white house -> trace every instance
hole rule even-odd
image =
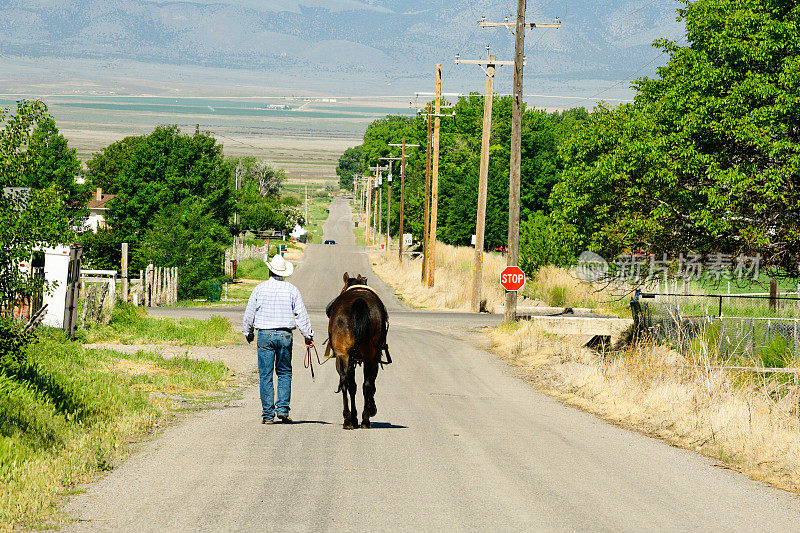
[[[89,214],[86,224],[86,228],[91,230],[96,233],[98,229],[107,227],[106,218],[106,214],[108,210],[107,204],[116,196],[112,194],[103,194],[102,188],[97,188],[95,196],[92,199],[88,204]]]

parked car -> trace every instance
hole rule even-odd
[[[336,244],[335,240],[329,239],[324,241],[324,244],[334,245]]]

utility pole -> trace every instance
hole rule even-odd
[[[486,45],[487,60],[461,60],[457,54],[455,64],[477,64],[486,72],[486,86],[484,102],[484,108],[478,194],[476,228],[475,251],[471,297],[471,308],[473,312],[480,312],[480,298],[482,286],[482,270],[484,246],[486,209],[488,181],[489,145],[491,131],[494,75],[497,66],[506,65],[513,65],[514,61],[498,61],[495,55],[488,54],[490,46]]]
[[[424,203],[424,219],[423,242],[423,262],[421,272],[421,282],[425,282],[427,278],[427,268],[429,251],[428,246],[430,215],[430,201],[431,179],[432,123],[431,125],[432,112],[430,101],[427,105],[427,133],[426,142],[427,146],[426,153],[426,173]]]
[[[376,177],[372,187],[375,191],[375,196],[372,200],[372,231],[370,235],[372,239],[372,246],[375,246],[375,233],[378,227],[378,178]]]
[[[518,0],[517,17],[513,32],[507,19],[505,23],[488,23],[483,20],[478,24],[482,27],[506,27],[515,37],[514,78],[512,96],[512,120],[509,188],[509,216],[507,264],[511,266],[517,266],[519,261],[519,234],[520,200],[521,148],[521,141],[523,90],[524,42],[526,32],[533,28],[560,28],[561,23],[558,19],[553,23],[542,24],[536,23],[525,24],[526,0]],[[517,291],[507,291],[506,296],[504,320],[509,321],[516,320]]]
[[[383,174],[379,173],[378,183],[379,187],[378,194],[378,206],[377,215],[378,219],[376,223],[378,229],[375,238],[378,242],[383,230],[382,194],[383,188],[383,180],[382,175]]]
[[[437,64],[436,69],[436,89],[434,122],[433,143],[433,157],[431,187],[430,232],[428,246],[428,255],[425,259],[428,261],[427,282],[429,287],[433,287],[435,280],[435,251],[438,208],[438,173],[440,121],[441,101],[441,64]]]
[[[237,240],[239,239],[240,230],[239,226],[240,222],[240,217],[238,205],[238,196],[237,199],[237,205],[236,210],[234,216],[234,224],[236,228],[236,234],[234,237],[234,254],[236,249],[237,244]],[[240,188],[241,177],[242,169],[242,165],[240,161],[235,171],[235,189],[237,193]],[[199,124],[198,127],[199,130]]]
[[[305,188],[305,219],[306,225],[309,225],[310,221],[309,220],[308,199],[308,186],[306,183]]]
[[[392,171],[391,171],[393,162],[401,159],[402,158],[386,157],[379,158],[379,160],[388,162],[389,173],[388,174],[387,208],[386,223],[386,248],[385,253],[389,253],[390,239],[390,224],[391,202]]]
[[[379,162],[375,167],[369,167],[369,170],[375,173],[374,189],[375,188],[380,190],[375,194],[376,209],[373,209],[374,216],[373,225],[373,235],[372,240],[374,246],[376,238],[375,231],[377,228],[377,233],[381,234],[382,200],[382,172],[385,170],[389,170],[389,167],[382,167]]]
[[[398,261],[402,263],[404,227],[404,202],[405,198],[404,194],[405,188],[405,149],[412,147],[419,147],[419,144],[406,144],[404,137],[400,144],[389,143],[389,147],[401,147],[401,203],[399,219],[398,255]]]
[[[373,210],[373,217],[372,240],[372,245],[375,246],[376,242],[377,233],[379,230],[378,228],[380,213],[379,209],[380,205],[379,198],[380,200],[380,187],[381,177],[377,176],[374,184],[375,192]]]
[[[366,176],[365,179],[364,190],[366,202],[365,230],[364,237],[365,241],[363,245],[368,246],[368,242],[371,234],[371,214],[372,192],[372,186],[373,178],[370,176]]]
[[[361,195],[360,214],[361,218],[364,218],[366,214],[367,198],[367,186],[369,178],[367,175],[361,177],[360,183],[361,189]],[[366,222],[363,223],[366,224]]]

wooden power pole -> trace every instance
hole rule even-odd
[[[388,183],[387,194],[387,204],[386,227],[386,236],[385,240],[386,246],[385,253],[389,253],[390,239],[390,225],[391,203],[392,172],[391,170],[393,162],[401,159],[396,157],[383,157],[378,159],[382,161],[387,161],[387,166],[389,170],[387,178]]]
[[[368,247],[368,243],[371,233],[371,214],[372,192],[372,186],[374,178],[368,175],[364,184],[365,190],[366,210],[364,239],[365,239],[364,245]]]
[[[398,256],[399,262],[402,262],[403,250],[404,222],[405,184],[405,152],[406,148],[421,146],[417,144],[406,144],[404,137],[401,143],[390,143],[389,147],[401,147],[401,192],[399,221]]]
[[[378,189],[375,195],[375,204],[377,205],[372,206],[373,215],[372,234],[372,243],[375,244],[376,234],[380,234],[380,225],[382,214],[381,207],[382,193],[382,173],[384,170],[388,170],[388,167],[381,167],[379,162],[375,167],[369,167],[369,170],[375,173],[375,178],[371,181],[370,192],[373,188]]]
[[[429,287],[433,287],[435,282],[435,252],[437,225],[438,207],[438,177],[440,121],[441,101],[441,64],[437,64],[436,69],[436,88],[434,121],[433,138],[433,152],[431,185],[430,206],[430,233],[428,243],[428,254],[426,257],[428,264],[427,277],[428,275],[427,283]]]
[[[541,24],[535,23],[525,24],[526,0],[518,0],[517,17],[513,32],[511,23],[490,23],[483,20],[479,23],[481,27],[505,27],[515,35],[514,73],[512,97],[512,120],[509,188],[509,216],[507,265],[517,266],[519,261],[520,186],[521,164],[521,138],[523,94],[524,39],[528,30],[534,28],[560,28],[561,24],[559,20],[554,23]],[[505,310],[505,321],[512,321],[516,319],[516,313],[517,291],[508,291],[506,295]]]
[[[487,60],[462,60],[457,56],[455,62],[459,64],[477,64],[486,72],[486,82],[480,164],[479,173],[479,184],[477,208],[475,250],[471,296],[471,308],[473,312],[480,312],[480,299],[482,287],[482,270],[484,246],[486,205],[487,201],[489,153],[489,146],[491,131],[493,100],[493,86],[496,67],[503,65],[513,65],[514,61],[498,61],[495,55],[488,54],[489,47],[487,45]]]
[[[430,215],[430,201],[431,179],[432,123],[431,124],[432,112],[432,107],[430,101],[427,105],[427,133],[426,142],[427,146],[426,153],[426,178],[425,183],[424,206],[423,253],[423,262],[421,272],[421,282],[425,282],[427,278],[427,268],[429,252],[428,247]]]

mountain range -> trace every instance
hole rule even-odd
[[[263,73],[268,80],[273,72],[287,88],[312,90],[324,81],[341,80],[342,90],[352,90],[358,79],[377,93],[430,89],[434,64],[444,63],[453,88],[479,91],[483,84],[480,72],[451,64],[456,52],[464,58],[485,57],[485,45],[501,59],[513,59],[513,36],[504,28],[483,29],[477,26],[482,15],[491,21],[514,20],[515,2],[445,0],[191,0],[0,0],[0,61],[21,58],[65,65],[78,61],[103,69],[118,62],[213,69],[216,85],[225,85],[226,71]],[[601,87],[611,88],[608,95],[626,93],[630,78],[651,74],[665,59],[650,45],[655,38],[682,39],[684,25],[676,20],[676,9],[681,5],[673,0],[551,0],[547,2],[529,2],[527,19],[534,22],[550,22],[558,16],[563,23],[559,30],[535,29],[528,35],[526,80],[534,79],[537,87],[583,95]],[[46,69],[36,75],[47,78]]]

